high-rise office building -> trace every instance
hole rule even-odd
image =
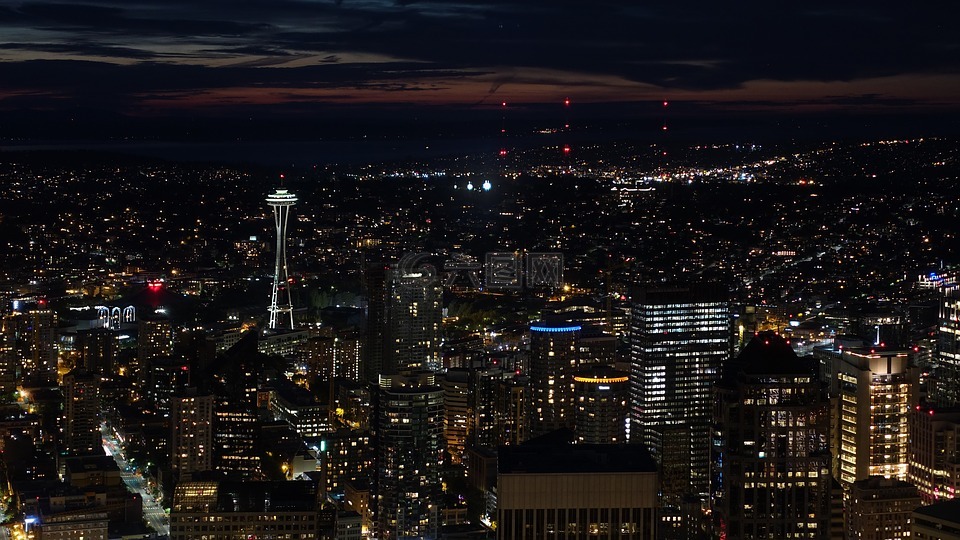
[[[153,403],[156,413],[164,417],[169,416],[171,411],[171,402],[174,395],[188,387],[190,383],[190,370],[189,363],[185,358],[163,357],[153,357],[148,362],[149,373],[146,379],[145,394],[148,400]]]
[[[76,347],[79,351],[81,364],[84,368],[92,372],[103,375],[112,373],[115,367],[118,351],[118,333],[108,328],[92,328],[94,329],[80,330],[77,334]]]
[[[55,312],[45,307],[37,306],[25,311],[16,311],[3,317],[2,324],[2,332],[10,353],[14,356],[14,360],[23,372],[29,374],[49,374],[56,371],[58,363],[58,350],[56,340],[56,330],[57,320]]]
[[[582,326],[559,322],[537,322],[530,326],[530,392],[531,396],[530,415],[530,434],[535,437],[564,427],[572,428],[575,420],[575,413],[573,383],[573,375],[579,366],[579,338]]]
[[[683,496],[707,497],[710,481],[710,428],[713,412],[713,389],[718,379],[722,363],[729,354],[730,332],[728,292],[720,286],[702,284],[668,288],[643,287],[634,295],[630,330],[631,400],[630,441],[644,444],[659,463],[662,473],[664,497],[667,504],[675,504]]]
[[[214,431],[215,461],[217,470],[230,472],[241,478],[257,478],[260,474],[260,459],[256,447],[258,419],[256,414],[248,408],[220,397],[215,404]]]
[[[909,461],[909,420],[911,411],[918,403],[918,370],[913,363],[908,350],[892,349],[878,347],[844,350],[835,371],[838,378],[838,424],[832,445],[837,449],[834,459],[834,474],[844,488],[849,489],[853,482],[877,475],[906,481]]]
[[[432,266],[424,265],[414,269],[406,268],[401,264],[391,268],[387,274],[386,329],[383,357],[382,374],[390,375],[411,370],[438,370],[440,365],[442,303],[442,288],[435,270]]]
[[[56,339],[57,319],[55,312],[44,307],[38,307],[27,312],[30,323],[28,335],[30,342],[30,361],[27,365],[40,372],[47,373],[55,372],[58,365],[58,351]]]
[[[438,370],[440,365],[442,304],[442,287],[435,269],[426,263],[412,268],[409,258],[389,267],[382,264],[374,264],[368,267],[364,275],[365,290],[368,297],[367,330],[364,351],[365,360],[364,371],[366,379],[377,384],[380,375],[391,375],[412,370]]]
[[[362,374],[362,362],[361,358],[362,348],[362,337],[358,330],[351,328],[337,331],[334,337],[334,350],[333,375],[335,377],[343,378],[355,381],[361,380]]]
[[[499,386],[506,376],[506,370],[498,366],[472,370],[469,393],[472,429],[468,441],[469,445],[474,447],[493,448],[499,445],[497,418],[497,398]]]
[[[213,459],[213,408],[214,399],[212,395],[202,395],[193,387],[172,398],[171,405],[171,468],[177,481],[191,480],[194,473],[212,470]]]
[[[161,314],[155,314],[140,317],[137,323],[138,328],[137,337],[137,356],[135,364],[137,380],[141,395],[149,395],[151,391],[153,371],[152,366],[155,359],[161,358],[168,359],[173,353],[173,327],[171,321],[165,316]],[[167,403],[164,409],[169,414],[169,407]]]
[[[937,383],[933,395],[934,401],[941,406],[960,406],[960,289],[954,288],[945,291],[940,304],[940,310],[938,338],[938,355],[935,366]]]
[[[912,537],[911,526],[913,512],[920,506],[920,499],[915,486],[899,479],[874,476],[852,483],[847,510],[847,540],[901,540]]]
[[[63,376],[64,406],[64,436],[66,449],[70,454],[77,455],[102,453],[102,438],[100,430],[99,414],[100,410],[100,378],[94,373],[81,369],[75,369]]]
[[[294,328],[292,300],[290,288],[286,251],[288,222],[291,208],[297,201],[297,196],[284,189],[277,189],[273,194],[269,195],[266,200],[268,204],[272,208],[276,233],[275,264],[273,284],[271,291],[271,299],[269,309],[269,329]]]
[[[370,262],[365,265],[362,277],[362,288],[367,301],[367,321],[363,351],[363,375],[365,380],[374,384],[378,383],[379,375],[383,373],[387,315],[386,308],[387,303],[386,284],[386,279],[388,267],[382,262]]]
[[[166,357],[173,354],[173,328],[170,319],[164,316],[153,315],[139,318],[138,323],[138,361],[144,366],[150,360],[157,357]]]
[[[579,363],[583,365],[588,364],[594,364],[611,365],[615,363],[616,357],[617,338],[614,334],[601,331],[600,328],[592,326],[583,326],[579,337],[578,346],[578,351]]]
[[[909,424],[910,433],[908,481],[917,487],[924,504],[929,504],[946,499],[952,499],[960,495],[960,408],[943,409],[929,406],[916,406],[911,413]]]
[[[321,469],[321,487],[328,492],[344,490],[346,483],[357,482],[369,484],[375,456],[375,450],[371,442],[371,436],[369,432],[343,428],[323,435],[318,449]]]
[[[717,441],[714,493],[714,514],[721,536],[740,539],[821,537],[829,530],[832,479],[830,475],[829,440],[829,402],[818,376],[819,364],[811,358],[798,358],[789,344],[781,337],[772,333],[763,333],[751,340],[736,359],[728,362],[719,385],[716,411]]]
[[[443,392],[430,373],[398,375],[383,379],[379,391],[376,428],[377,460],[374,490],[377,530],[376,536],[382,540],[415,539],[433,540],[438,537],[442,501],[441,478],[443,427]]]
[[[446,443],[446,449],[453,463],[461,463],[467,442],[473,431],[473,416],[471,404],[471,371],[463,368],[450,368],[438,381],[443,393],[444,421],[444,436]]]
[[[629,408],[629,374],[605,365],[590,365],[582,368],[574,373],[575,429],[577,442],[581,444],[626,444],[626,421]]]
[[[529,376],[515,375],[497,382],[495,403],[496,433],[499,445],[515,445],[520,444],[529,438],[529,413],[530,391]]]

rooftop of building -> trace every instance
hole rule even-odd
[[[902,498],[903,496],[910,497],[918,497],[916,486],[908,482],[894,478],[887,478],[880,476],[872,476],[867,478],[854,482],[852,488],[853,492],[875,492],[871,498]]]
[[[65,466],[68,473],[72,474],[85,473],[94,471],[111,472],[119,473],[119,468],[112,456],[101,455],[94,455],[90,456],[80,456],[67,458],[65,461]]]
[[[657,284],[639,287],[632,295],[635,304],[657,305],[668,304],[715,303],[729,302],[730,296],[727,287],[711,282],[679,284]]]
[[[626,383],[629,379],[629,373],[619,370],[612,366],[608,365],[597,364],[582,367],[575,372],[574,376],[574,380],[578,382],[589,382],[605,384],[613,382],[619,382]]]
[[[563,333],[578,332],[582,330],[582,325],[561,320],[544,320],[531,323],[530,328],[530,332],[557,333]]]
[[[318,484],[308,481],[280,481],[240,482],[224,480],[217,482],[184,482],[176,487],[172,512],[216,512],[220,513],[241,512],[254,513],[315,511],[318,506]]]
[[[572,444],[572,431],[564,429],[555,431],[530,440],[521,445],[500,447],[498,459],[498,473],[503,474],[546,474],[555,473],[578,474],[642,472],[655,474],[657,470],[656,464],[643,445]]]
[[[913,512],[916,514],[929,517],[956,524],[960,524],[960,499],[951,499],[918,508]]]
[[[801,358],[797,356],[790,344],[783,336],[773,332],[761,332],[754,336],[736,358],[727,363],[724,370],[723,378],[728,382],[743,374],[750,376],[769,375],[773,376],[784,375],[815,375],[817,371],[817,362],[811,358],[807,357]]]

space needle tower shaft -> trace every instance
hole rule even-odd
[[[293,312],[286,253],[286,241],[288,221],[291,207],[297,202],[297,196],[284,189],[277,189],[275,193],[267,196],[267,202],[273,211],[276,234],[276,256],[274,277],[269,310],[269,329],[278,329],[289,323],[288,329],[293,329]]]

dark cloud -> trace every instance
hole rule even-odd
[[[945,3],[907,5],[884,2],[848,6],[824,1],[782,4],[749,0],[731,3],[691,2],[644,5],[626,1],[530,0],[225,0],[148,2],[144,0],[103,0],[95,4],[28,2],[0,7],[0,35],[16,36],[0,47],[0,87],[12,93],[22,84],[93,105],[132,106],[147,95],[188,97],[190,93],[235,87],[307,89],[380,90],[392,94],[459,91],[453,82],[474,81],[474,94],[457,98],[464,103],[481,103],[492,94],[505,93],[521,85],[564,92],[576,88],[629,101],[641,88],[660,89],[662,93],[714,93],[742,89],[756,82],[852,82],[887,77],[960,76],[960,36],[952,28],[959,8]],[[923,95],[904,98],[854,90],[853,97],[819,96],[820,102],[844,106],[860,99],[872,106],[923,104]],[[105,62],[64,62],[63,58],[81,60],[86,57],[116,59],[116,66]],[[291,91],[290,100],[303,97]]]

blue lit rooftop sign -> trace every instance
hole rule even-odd
[[[531,332],[544,332],[551,333],[574,332],[579,331],[583,328],[579,325],[567,326],[538,326],[534,325],[530,327]]]

